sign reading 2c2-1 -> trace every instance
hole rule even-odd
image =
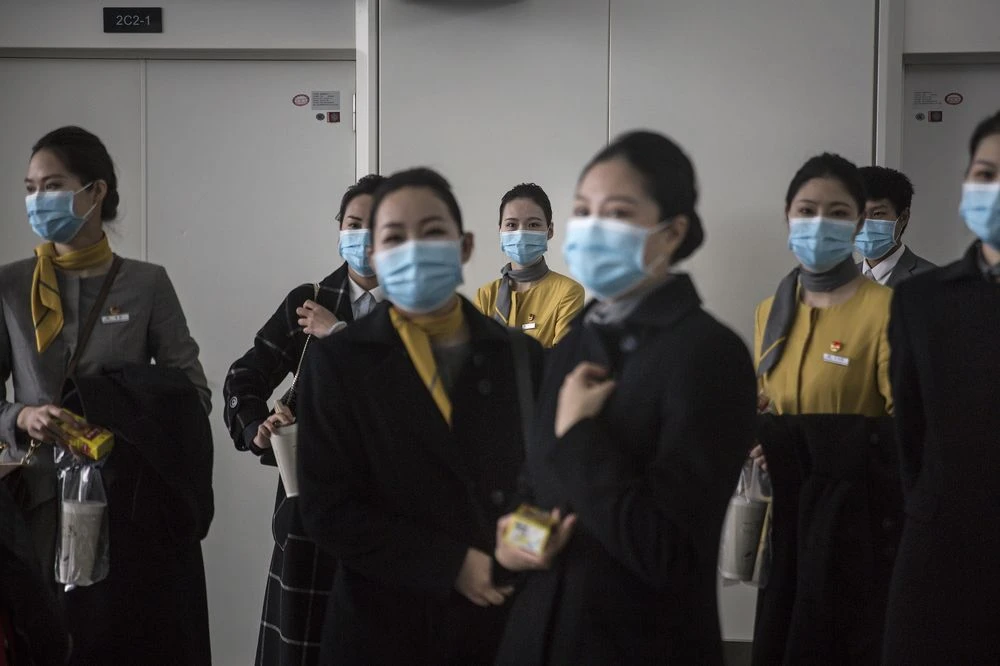
[[[159,7],[105,7],[103,12],[104,33],[163,33],[163,10]]]

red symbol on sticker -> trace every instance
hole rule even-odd
[[[294,105],[298,107],[302,107],[308,105],[310,101],[310,97],[305,94],[298,94],[293,97],[292,101]]]
[[[928,122],[941,122],[943,117],[942,111],[930,111],[928,115]]]
[[[954,92],[950,93],[943,98],[945,102],[950,105],[959,105],[964,101],[964,97],[960,93]]]
[[[340,112],[327,112],[327,123],[339,123],[341,119],[341,115]]]

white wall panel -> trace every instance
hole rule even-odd
[[[0,175],[0,264],[31,256],[33,247],[41,241],[31,231],[26,215],[23,184],[33,144],[47,132],[65,125],[78,125],[96,134],[105,144],[115,162],[121,200],[118,221],[108,227],[109,237],[116,252],[130,258],[141,258],[142,249],[141,152],[140,130],[141,112],[141,62],[119,60],[86,60],[0,59]]]
[[[707,0],[695,3],[672,0],[612,0],[610,110],[612,136],[632,128],[650,128],[666,133],[684,147],[694,162],[700,182],[700,210],[706,229],[706,243],[690,264],[708,307],[751,340],[754,304],[773,292],[781,276],[793,267],[795,261],[786,248],[784,196],[791,177],[808,157],[829,149],[863,165],[872,158],[875,12],[874,0],[846,0],[834,4],[823,0],[762,0],[738,5],[724,0]]]
[[[180,296],[213,393],[215,519],[204,546],[212,628],[213,662],[221,666],[252,664],[271,549],[271,519],[278,471],[260,465],[252,454],[236,452],[223,424],[222,385],[230,364],[251,347],[255,334],[295,285],[317,281],[340,266],[335,217],[343,191],[354,181],[354,137],[350,122],[350,92],[354,82],[354,62],[242,62],[152,61],[148,64],[149,259],[166,266]],[[309,107],[293,106],[294,94],[318,90],[341,90],[342,123],[320,121]]]
[[[903,130],[902,169],[910,177],[915,189],[911,220],[906,231],[905,241],[918,254],[938,264],[946,264],[959,258],[974,239],[958,213],[961,196],[961,185],[969,162],[968,143],[976,125],[1000,109],[1000,65],[938,65],[910,66],[906,68],[904,105],[901,118]],[[952,92],[962,96],[962,104],[952,105],[942,102]],[[918,93],[927,102],[931,93],[938,99],[938,104],[916,105]],[[941,114],[940,122],[929,122],[931,110]]]
[[[1000,2],[993,0],[905,0],[905,37],[904,48],[907,53],[955,53],[1000,52]]]
[[[701,201],[699,209],[706,228],[706,243],[689,265],[707,307],[752,342],[754,306],[770,294],[795,262],[787,249],[784,210],[784,194],[795,171],[810,156],[829,149],[863,165],[872,157],[875,0],[758,0],[752,3],[706,0],[696,3],[677,0],[612,0],[611,29],[610,123],[613,135],[634,128],[652,128],[673,137],[692,157],[700,182]],[[748,640],[752,637],[755,591],[742,585],[720,591],[723,632],[726,639]]]
[[[565,272],[560,247],[576,178],[585,162],[607,141],[608,0],[523,0],[519,2],[420,3],[403,0],[382,0],[380,7],[380,165],[383,173],[422,164],[437,168],[452,182],[469,229],[477,234],[477,250],[465,273],[465,292],[473,295],[477,287],[497,277],[504,259],[498,241],[498,203],[503,193],[518,182],[533,181],[545,188],[553,202],[556,236],[550,245],[549,264],[556,270]]]

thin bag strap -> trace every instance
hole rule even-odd
[[[534,415],[534,399],[532,390],[530,356],[526,336],[514,329],[508,329],[513,359],[516,385],[521,416],[524,443],[527,447],[531,431]]]
[[[313,336],[308,335],[298,362],[294,376],[288,390],[286,392],[282,401],[285,405],[291,407],[295,397],[295,392],[306,353]],[[349,286],[346,279],[341,288],[333,313],[336,317],[343,299],[343,295]],[[320,283],[314,283],[314,301],[318,302],[318,295],[320,291]]]
[[[296,388],[306,352],[313,337],[310,333],[307,337],[294,374],[292,382],[285,396],[292,396]],[[314,296],[313,300],[317,302],[320,286],[318,283],[314,283]]]
[[[67,368],[66,377],[74,377],[80,360],[92,334],[94,328],[113,285],[115,279],[123,263],[123,259],[115,254],[110,269],[106,275],[99,293],[89,313],[84,326],[80,329],[77,346]]]

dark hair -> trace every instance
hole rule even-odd
[[[519,199],[529,199],[541,208],[547,225],[552,225],[552,208],[549,198],[543,189],[538,185],[534,183],[523,183],[514,187],[505,194],[502,197],[499,209],[500,222],[502,225],[504,208],[509,202]]]
[[[786,196],[786,211],[790,208],[792,202],[804,184],[811,180],[818,178],[830,178],[840,181],[856,203],[859,214],[863,213],[866,201],[864,188],[859,171],[855,164],[838,155],[830,153],[824,153],[808,160],[796,173],[789,186]]]
[[[346,213],[346,209],[355,198],[362,195],[373,195],[379,186],[386,180],[383,176],[376,174],[368,174],[360,179],[353,185],[348,188],[342,198],[339,210],[335,219],[341,224]]]
[[[998,112],[980,122],[975,129],[970,140],[969,148],[970,160],[973,158],[981,142],[990,136],[996,135],[1000,135],[1000,110]]]
[[[672,258],[675,263],[689,256],[704,242],[704,230],[700,219],[695,210],[698,195],[693,165],[681,148],[671,140],[660,134],[648,131],[633,131],[620,136],[591,160],[582,172],[580,180],[597,164],[621,158],[642,175],[646,192],[657,203],[661,219],[665,220],[680,215],[686,215],[690,221],[687,233]]]
[[[866,166],[858,170],[864,187],[866,201],[886,199],[892,203],[897,215],[910,208],[914,192],[913,185],[906,175],[896,170],[879,166]]]
[[[420,167],[394,173],[385,180],[374,192],[371,214],[372,226],[374,230],[377,211],[384,199],[394,192],[407,187],[427,188],[431,190],[437,198],[444,203],[457,223],[460,232],[464,231],[461,213],[457,201],[447,180],[437,172],[429,168]]]
[[[70,173],[79,179],[84,186],[100,180],[107,184],[107,192],[103,200],[100,213],[103,223],[115,219],[120,200],[114,164],[105,146],[97,136],[79,127],[73,126],[66,126],[50,132],[36,142],[32,149],[32,158],[41,150],[47,150],[53,153]]]

